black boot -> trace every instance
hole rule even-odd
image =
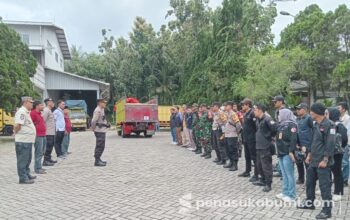
[[[253,185],[258,186],[265,186],[266,184],[267,183],[263,180],[261,179],[257,180],[259,181],[253,182]]]
[[[199,156],[203,157],[206,157],[208,153],[205,149],[204,152],[204,153]]]
[[[106,166],[107,162],[105,161],[101,161],[103,160],[99,159],[102,164],[103,162]]]
[[[222,160],[218,162],[217,165],[225,165],[226,164],[226,160]]]
[[[106,163],[102,163],[104,162],[99,159],[95,159],[95,166],[106,166]]]
[[[263,188],[263,192],[270,192],[272,190],[271,185],[272,184],[268,184],[264,186],[266,187]]]
[[[255,175],[253,176],[249,179],[249,182],[253,182],[251,183],[258,181],[259,180],[258,176]]]
[[[245,172],[242,173],[237,176],[239,177],[250,177],[250,172],[245,171]]]
[[[297,205],[297,209],[306,209],[315,210],[315,207],[313,201],[309,200],[303,200],[301,204]]]
[[[237,161],[234,161],[232,167],[228,170],[231,171],[237,171],[238,170]]]
[[[327,219],[332,217],[331,213],[328,213],[324,211],[321,211],[316,217],[316,219]]]
[[[227,164],[222,167],[226,168],[231,168],[233,164],[231,160],[229,160],[231,161]]]
[[[210,159],[211,157],[211,152],[207,152],[207,155],[203,158],[207,159]]]
[[[212,162],[217,163],[221,161],[219,158],[217,158]]]

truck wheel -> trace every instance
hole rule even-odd
[[[144,132],[144,137],[147,138],[151,138],[153,136],[151,135],[147,135],[147,132]]]
[[[120,136],[122,135],[122,131],[120,130],[117,131],[119,137]]]
[[[13,133],[13,126],[5,126],[4,131],[4,135],[9,136],[11,136]]]
[[[124,130],[125,129],[121,128],[121,134],[122,138],[125,138],[129,136],[125,134],[124,135]]]

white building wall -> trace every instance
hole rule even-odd
[[[43,42],[45,46],[45,67],[47,67],[51,69],[59,70],[60,71],[64,71],[64,61],[63,57],[57,38],[56,33],[54,28],[50,27],[44,27],[43,30]],[[48,45],[48,41],[52,46],[51,51]],[[56,61],[56,53],[58,57]]]
[[[25,25],[13,24],[9,24],[9,26],[19,33],[19,34],[22,38],[22,35],[29,35],[29,47],[35,47],[42,46],[40,32],[40,26]]]
[[[38,65],[36,69],[36,74],[31,79],[35,86],[39,88],[41,90],[45,90],[46,87],[45,82],[45,72],[44,68],[40,65]]]

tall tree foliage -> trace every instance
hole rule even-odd
[[[35,73],[37,64],[35,59],[26,45],[21,40],[19,35],[15,31],[11,29],[0,20],[0,86],[1,90],[0,95],[0,107],[4,108],[9,111],[20,105],[20,96],[32,96],[36,99],[38,94],[34,89],[33,83],[30,81],[30,77],[33,77]]]
[[[272,44],[273,36],[271,27],[277,14],[275,6],[264,7],[255,0],[223,0],[222,5],[214,10],[209,7],[208,0],[169,0],[170,8],[166,14],[168,21],[157,31],[143,18],[137,16],[127,38],[113,38],[106,29],[101,32],[104,38],[99,47],[100,54],[93,53],[85,54],[75,48],[72,49],[73,59],[66,69],[92,78],[104,80],[111,83],[111,95],[116,99],[124,95],[137,97],[144,101],[153,96],[157,95],[161,104],[174,104],[179,103],[223,101],[241,98],[247,96],[265,101],[277,93],[288,95],[290,91],[289,82],[296,80],[306,80],[314,93],[320,90],[325,97],[327,90],[336,89],[348,99],[349,94],[348,61],[350,57],[350,11],[345,5],[341,5],[333,12],[324,13],[317,5],[311,5],[297,15],[294,22],[284,29],[281,34],[281,41],[277,48]]]

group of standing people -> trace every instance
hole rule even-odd
[[[47,173],[43,166],[53,166],[57,161],[53,160],[51,156],[54,147],[58,158],[65,159],[69,153],[68,150],[70,140],[71,124],[68,113],[68,109],[63,101],[59,100],[57,103],[57,108],[54,110],[55,104],[51,98],[45,99],[44,103],[40,101],[35,101],[30,97],[22,97],[22,107],[19,108],[15,115],[14,133],[16,150],[17,164],[17,168],[20,184],[30,184],[34,183],[35,175],[31,175],[30,166],[32,159],[32,148],[34,143],[34,172],[37,174],[45,174]],[[46,108],[44,105],[45,102]]]
[[[32,149],[34,143],[34,172],[37,174],[46,174],[47,172],[42,166],[52,166],[58,161],[52,159],[52,154],[54,148],[58,159],[65,159],[70,152],[68,151],[70,140],[70,134],[72,130],[71,122],[69,116],[69,110],[64,101],[60,100],[57,101],[56,108],[53,99],[49,98],[45,99],[44,103],[40,101],[35,101],[30,97],[21,97],[22,105],[15,114],[15,119],[14,132],[16,152],[17,162],[17,171],[20,184],[32,184],[37,177],[31,174],[30,167],[32,159]],[[111,126],[107,122],[104,111],[106,104],[105,99],[98,99],[97,104],[91,124],[91,127],[96,137],[95,156],[95,166],[106,166],[106,162],[100,159],[104,151],[106,134],[107,128]]]
[[[171,112],[171,124],[173,143],[189,149],[207,159],[211,158],[212,148],[215,152],[216,158],[213,162],[231,171],[238,170],[240,138],[244,146],[245,170],[237,176],[249,178],[249,182],[256,186],[262,186],[264,192],[272,191],[273,169],[273,155],[277,156],[278,171],[282,178],[282,186],[281,193],[275,196],[285,202],[292,202],[296,200],[296,184],[306,184],[306,199],[296,207],[302,209],[315,209],[314,203],[316,194],[320,194],[323,201],[322,211],[315,217],[319,219],[326,219],[331,217],[332,201],[340,201],[344,191],[344,185],[348,186],[349,170],[349,152],[350,118],[348,114],[348,106],[346,102],[339,103],[338,107],[326,108],[322,103],[314,103],[310,108],[305,102],[295,106],[296,113],[286,107],[284,96],[277,96],[272,100],[276,109],[274,119],[267,113],[267,107],[263,104],[253,104],[252,100],[246,98],[241,103],[241,111],[238,111],[237,104],[230,101],[222,104],[215,102],[210,106],[193,104],[191,107],[183,106],[181,112],[179,107],[172,107]],[[317,179],[319,183],[319,191],[315,192]],[[295,165],[298,171],[298,178],[295,177]],[[332,183],[334,187],[334,191],[332,196]]]

